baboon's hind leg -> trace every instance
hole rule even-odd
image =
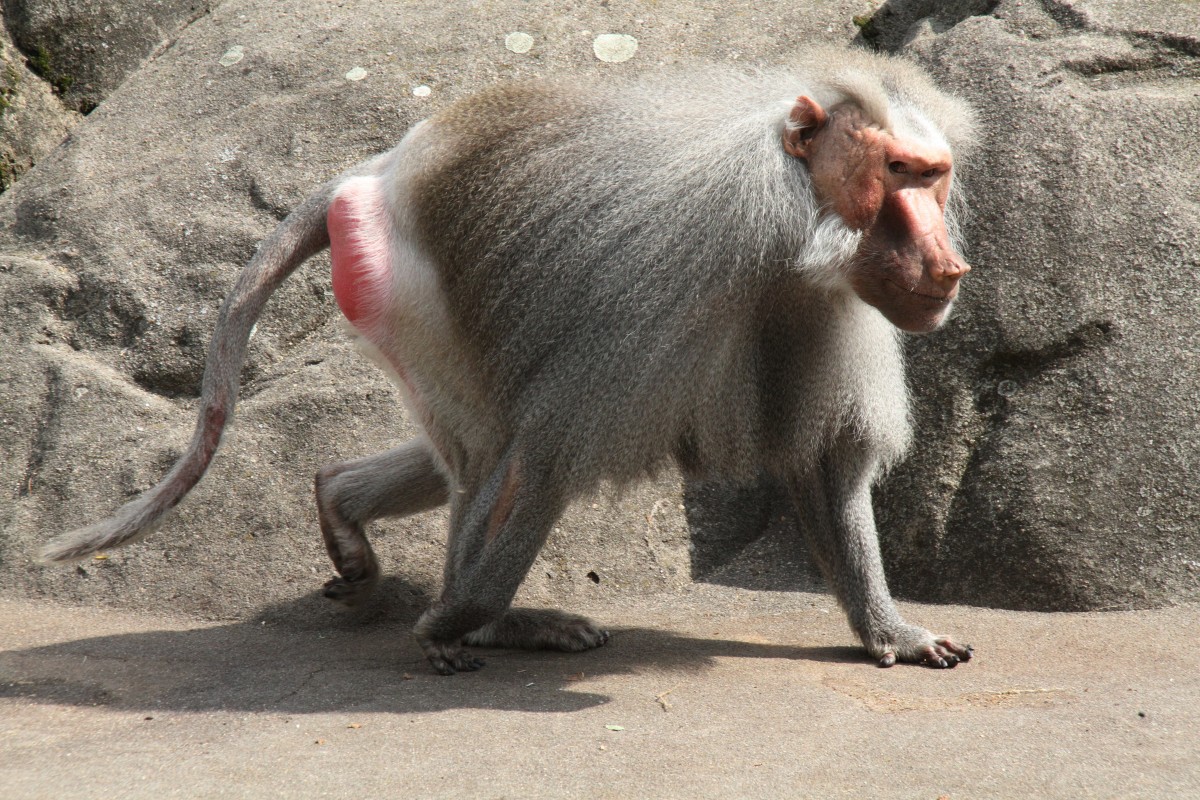
[[[440,506],[447,501],[448,491],[445,479],[438,470],[426,442],[418,439],[386,452],[322,468],[316,476],[315,487],[320,526],[328,553],[339,576],[327,581],[324,590],[325,596],[347,607],[358,607],[369,597],[379,578],[379,565],[364,532],[364,524],[383,517],[408,515]]]
[[[463,649],[464,639],[474,633],[472,641],[501,646],[510,644],[513,630],[537,628],[536,618],[509,617],[511,601],[566,503],[565,490],[554,470],[523,454],[516,443],[490,470],[490,475],[479,485],[465,485],[463,493],[455,496],[451,513],[451,527],[442,595],[417,621],[413,633],[436,672],[446,675],[479,669],[484,662]]]

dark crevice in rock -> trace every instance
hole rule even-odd
[[[1106,347],[1118,339],[1120,335],[1115,323],[1110,320],[1094,320],[1080,326],[1065,337],[1042,348],[1018,350],[999,350],[980,364],[981,384],[987,386],[989,390],[978,393],[975,404],[979,413],[993,418],[993,423],[1006,416],[1008,409],[1007,397],[1019,387],[1034,379],[1040,374],[1066,361]],[[1005,386],[1012,386],[1011,392]]]
[[[144,302],[127,287],[85,272],[77,275],[78,285],[68,292],[62,305],[61,319],[73,325],[67,342],[74,350],[89,351],[102,347],[116,347],[122,350],[124,367],[133,383],[143,390],[170,400],[189,399],[197,396],[209,332],[201,325],[185,321],[152,321]]]
[[[149,324],[142,305],[126,287],[111,284],[88,273],[79,273],[77,286],[69,291],[63,304],[63,319],[77,323],[76,334],[69,343],[76,349],[87,349],[79,339],[80,336],[127,347],[133,346],[146,331]]]
[[[1151,80],[1174,79],[1200,79],[1200,61],[1195,55],[1162,42],[1160,37],[1128,35],[1135,48],[1130,52],[1097,55],[1089,58],[1065,61],[1064,69],[1103,85],[1108,82],[1126,83],[1132,81],[1142,82]]]
[[[1200,36],[1187,36],[1162,32],[1141,32],[1128,35],[1135,39],[1153,43],[1190,58],[1200,58]]]
[[[269,213],[277,220],[282,221],[290,213],[288,209],[282,207],[268,199],[264,193],[257,179],[251,176],[249,188],[249,198],[252,206],[257,209]]]
[[[202,365],[196,366],[190,363],[180,366],[174,364],[162,365],[154,363],[135,367],[131,376],[135,384],[143,390],[169,400],[190,400],[200,397]],[[176,343],[182,351],[191,343],[180,344],[179,339],[188,337],[177,335]]]
[[[65,398],[66,388],[60,371],[55,368],[48,368],[46,372],[46,389],[41,402],[41,412],[36,424],[31,450],[28,456],[19,486],[16,492],[16,497],[25,497],[31,494],[34,481],[41,475],[47,453],[53,449],[53,443],[57,436],[59,425],[59,409]]]
[[[186,0],[141,0],[135,3],[81,3],[35,4],[12,0],[0,0],[8,33],[30,71],[46,81],[66,107],[85,115],[92,111],[148,60],[155,58],[174,44],[191,24],[210,13],[212,3]]]
[[[1088,30],[1093,28],[1084,14],[1067,4],[1053,0],[1041,0],[1040,5],[1042,9],[1052,20],[1065,29],[1071,31],[1081,31]]]
[[[1190,58],[1200,56],[1200,36],[1183,35],[1164,31],[1151,31],[1115,29],[1093,24],[1085,14],[1073,8],[1068,4],[1054,0],[1041,0],[1041,7],[1052,19],[1066,30],[1078,32],[1087,31],[1123,38],[1136,46],[1143,44]]]
[[[46,82],[60,100],[74,86],[74,77],[61,69],[51,51],[42,43],[28,40],[19,30],[10,31],[12,43],[20,54],[26,68],[34,75]],[[74,109],[85,115],[94,110],[96,103],[85,103]]]
[[[58,206],[49,198],[34,194],[19,200],[11,217],[5,221],[6,231],[30,241],[54,242],[60,237],[59,224],[62,214]],[[64,147],[70,140],[69,136],[65,143],[60,148]]]
[[[13,40],[21,54],[25,65],[29,71],[46,82],[53,89],[55,94],[60,97],[73,86],[73,78],[69,75],[60,73],[50,52],[43,45],[23,45],[20,40]]]
[[[872,15],[855,17],[854,22],[860,29],[859,42],[879,51],[894,52],[901,50],[913,26],[919,21],[928,19],[936,32],[941,33],[972,17],[989,15],[999,4],[1001,0],[889,0]]]

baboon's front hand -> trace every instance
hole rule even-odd
[[[949,637],[936,635],[918,626],[904,625],[882,637],[881,641],[866,643],[869,651],[878,661],[880,667],[890,667],[899,662],[917,663],[934,668],[954,668],[961,662],[969,661],[973,656],[972,645],[959,645]]]

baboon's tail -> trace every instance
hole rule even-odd
[[[208,352],[195,431],[184,455],[158,484],[117,510],[110,518],[53,538],[38,554],[42,562],[65,562],[80,559],[99,551],[135,542],[154,532],[167,512],[177,505],[204,475],[218,447],[224,428],[233,416],[241,370],[250,334],[269,297],[300,264],[329,245],[326,216],[337,181],[332,181],[294,210],[261,244],[258,251],[244,269],[220,310]]]

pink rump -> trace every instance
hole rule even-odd
[[[383,199],[378,180],[371,177],[351,179],[341,187],[331,204],[327,216],[332,266],[332,286],[336,301],[345,317],[357,327],[378,305],[378,293],[387,289],[385,278],[388,268],[388,237]]]

